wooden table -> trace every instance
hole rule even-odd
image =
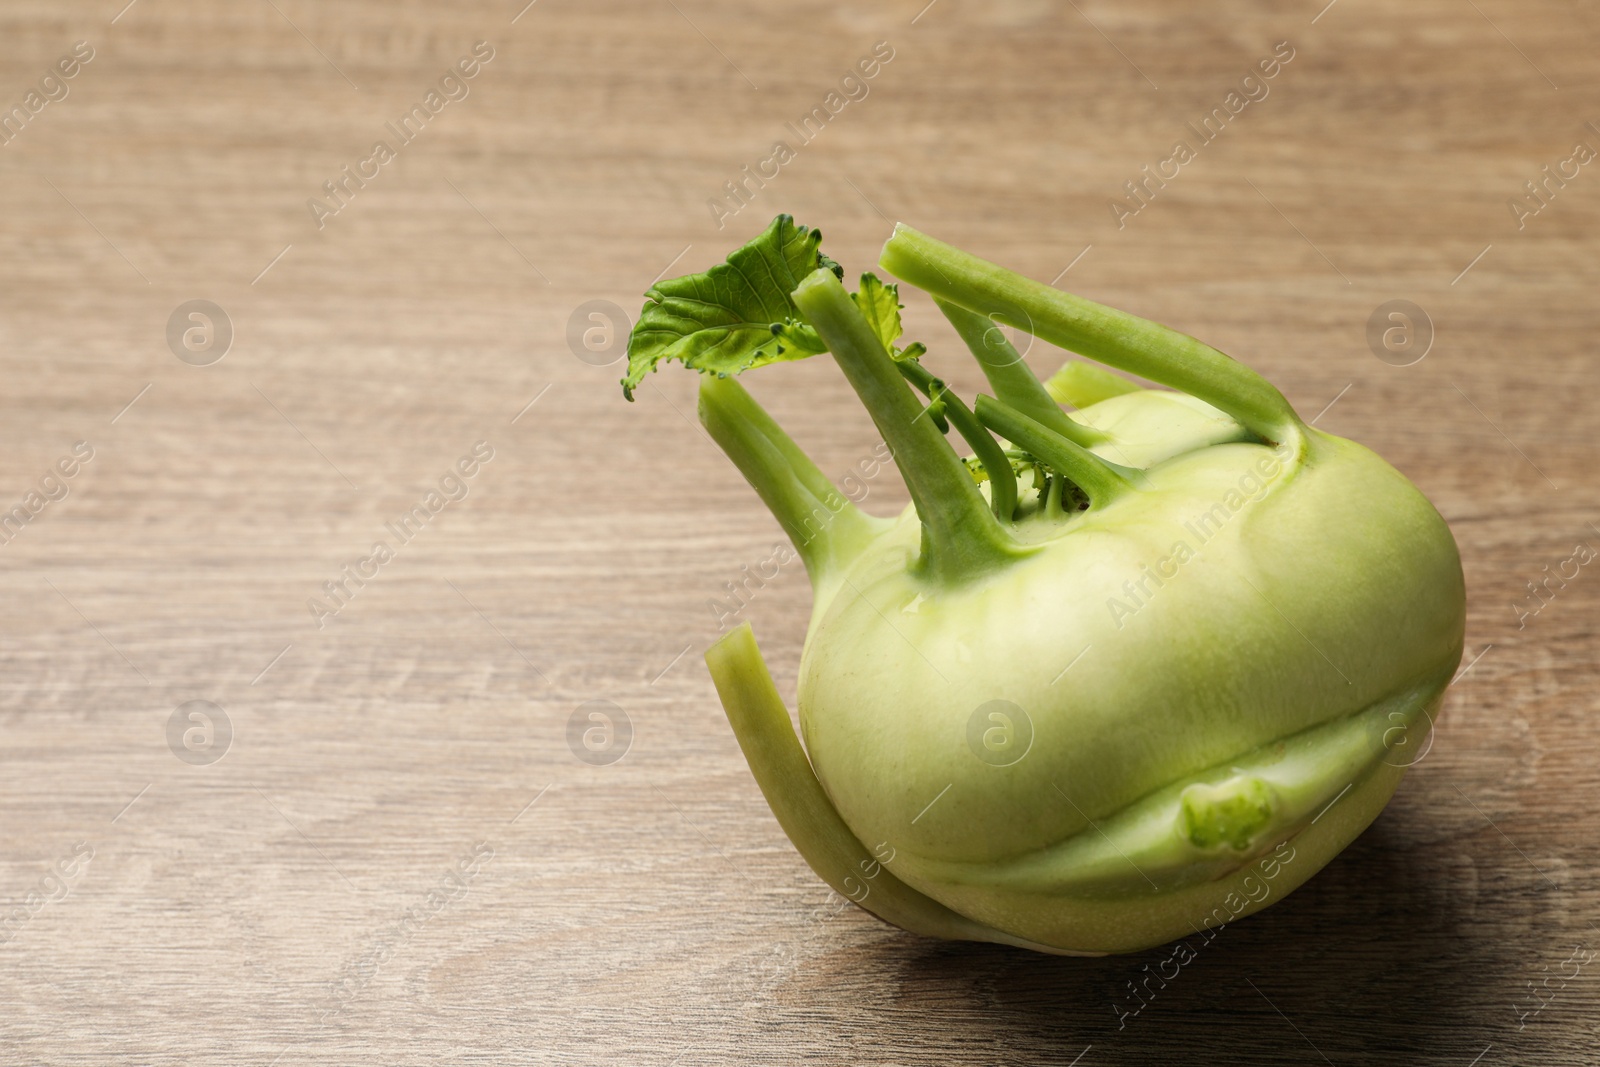
[[[747,1064],[1581,1063],[1600,1059],[1595,965],[1562,984],[1563,960],[1596,948],[1598,588],[1590,567],[1524,620],[1528,584],[1599,538],[1596,365],[1600,168],[1570,163],[1576,142],[1600,149],[1600,13],[1568,2],[1222,4],[895,0],[885,5],[474,3],[73,1],[8,5],[0,18],[0,103],[26,108],[0,153],[5,250],[0,259],[0,506],[40,506],[1,546],[0,1062],[20,1064]],[[1470,669],[1451,690],[1433,749],[1370,831],[1293,897],[1232,928],[1121,1029],[1128,984],[1164,954],[1081,961],[913,939],[845,906],[806,868],[770,815],[729,732],[700,659],[718,629],[709,602],[782,536],[732,467],[693,424],[693,374],[664,372],[624,404],[611,355],[568,345],[591,300],[627,309],[657,274],[704,268],[783,210],[825,230],[833,257],[864,270],[897,218],[1043,279],[1199,335],[1264,372],[1318,425],[1376,448],[1427,491],[1456,531],[1468,576]],[[820,360],[764,373],[751,385],[828,472],[845,473],[878,442],[835,368]],[[810,592],[791,567],[747,609],[784,691],[791,693]],[[1421,362],[1375,358],[1368,318],[1397,298],[1424,309],[1434,336]],[[584,763],[568,744],[570,719],[615,705],[632,729],[624,759]],[[808,144],[790,131],[877,48],[891,56]],[[707,206],[781,139],[795,154],[738,212]],[[913,333],[943,353],[955,342],[925,300],[911,301]],[[1183,139],[1193,157],[1134,202],[1123,186],[1163,167]],[[897,511],[906,497],[892,470],[871,482],[869,507]],[[1578,174],[1511,209],[1546,165]],[[1293,56],[1270,80],[1240,83],[1274,49]],[[93,56],[39,87],[79,40]],[[970,395],[974,370],[949,358],[940,365]],[[390,130],[419,103],[410,142]],[[421,504],[407,539],[387,527]]]

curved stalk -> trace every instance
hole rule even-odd
[[[790,721],[789,713],[771,678],[747,621],[717,641],[704,656],[731,726],[755,778],[779,824],[813,871],[835,890],[884,921],[911,932],[939,938],[993,942],[1060,954],[1059,950],[1024,940],[975,922],[920,893],[891,874],[884,864],[893,860],[893,849],[885,842],[870,854],[840,817],[818,781]]]
[[[1140,391],[1140,386],[1093,363],[1082,360],[1070,360],[1044,382],[1044,387],[1049,396],[1058,403],[1067,404],[1080,409],[1112,397]]]
[[[923,529],[923,569],[941,580],[957,580],[999,565],[1023,553],[1020,546],[992,514],[967,469],[902,380],[887,350],[833,272],[821,267],[799,283],[792,295],[794,302],[825,343],[891,449],[907,485]]]
[[[699,392],[698,415],[712,438],[732,460],[782,526],[801,557],[814,588],[820,595],[827,579],[893,522],[868,516],[847,499],[742,386],[732,379],[703,375]]]
[[[979,363],[997,398],[1077,444],[1088,447],[1106,440],[1108,435],[1069,418],[993,320],[959,305],[935,297],[935,304],[955,328]]]
[[[944,403],[947,418],[983,465],[991,486],[990,498],[991,508],[997,519],[1008,523],[1014,516],[1018,496],[1015,475],[1003,450],[988,430],[983,427],[966,405],[937,378],[914,360],[900,360],[895,365],[902,375],[931,400],[938,399]]]
[[[981,394],[976,401],[976,417],[989,429],[1024,448],[1045,464],[1071,480],[1083,490],[1094,507],[1100,507],[1135,489],[1134,485],[1114,466],[1002,402]]]
[[[899,223],[880,254],[880,265],[892,274],[935,295],[1116,368],[1183,390],[1225,412],[1270,444],[1304,439],[1306,428],[1283,395],[1261,375],[1198,340],[1161,325],[1061,291],[964,252]]]

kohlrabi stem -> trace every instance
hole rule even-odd
[[[1002,332],[998,324],[983,315],[935,297],[935,304],[955,328],[981,366],[998,399],[1076,443],[1088,447],[1107,439],[1106,435],[1070,418],[1050,395],[1029,366]]]
[[[959,398],[916,360],[901,360],[895,364],[900,373],[931,400],[943,400],[946,416],[983,465],[991,487],[990,497],[992,509],[997,519],[1007,523],[1013,519],[1017,502],[1016,480],[1009,461],[1000,445]]]
[[[895,856],[892,843],[882,842],[870,853],[839,816],[820,784],[793,728],[788,711],[771,678],[747,621],[711,645],[704,656],[731,725],[758,785],[785,833],[814,871],[835,890],[883,920],[913,933],[949,939],[996,942],[1043,951],[1057,951],[976,923],[906,885],[886,869]]]
[[[1226,412],[1258,436],[1271,443],[1302,439],[1305,427],[1282,394],[1255,371],[1191,337],[1158,324],[1057,290],[950,246],[899,223],[881,253],[880,263],[888,272],[941,298],[1122,370],[1183,390]]]
[[[1094,507],[1102,506],[1119,496],[1134,490],[1134,486],[1111,464],[1004,403],[981,394],[975,404],[977,417],[986,427],[1030,452],[1040,461],[1068,478],[1082,489]]]
[[[987,569],[1020,554],[1020,546],[992,514],[968,470],[908,388],[877,335],[831,270],[821,267],[801,281],[792,294],[793,301],[825,343],[891,449],[922,523],[924,548],[922,567],[939,578],[957,578]]]
[[[891,523],[868,516],[842,495],[809,458],[737,381],[708,374],[701,377],[698,408],[700,420],[717,444],[730,457],[785,530],[802,559],[815,588]]]
[[[1080,409],[1112,397],[1138,391],[1140,387],[1136,383],[1112,373],[1096,363],[1075,359],[1067,362],[1044,383],[1045,390],[1053,400]]]
[[[1062,498],[1064,490],[1065,476],[1057,474],[1049,480],[1046,489],[1047,496],[1044,511],[1047,518],[1058,519],[1062,517],[1063,511]]]

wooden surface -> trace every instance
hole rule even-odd
[[[1599,538],[1596,362],[1600,169],[1584,166],[1522,229],[1506,202],[1583,142],[1600,149],[1600,14],[1587,2],[1235,3],[894,0],[882,5],[535,2],[429,4],[31,0],[0,13],[0,103],[15,104],[81,39],[95,55],[0,153],[4,254],[0,256],[0,506],[13,507],[81,440],[94,456],[0,552],[0,1061],[9,1064],[747,1064],[1596,1063],[1600,965],[1564,962],[1600,948],[1596,919],[1599,580],[1589,567],[1519,627],[1528,584]],[[897,217],[1027,273],[1198,335],[1265,372],[1317,425],[1373,446],[1418,483],[1453,525],[1469,586],[1468,671],[1451,690],[1434,746],[1372,829],[1295,895],[1222,935],[1134,1017],[1128,987],[1169,953],[1085,961],[918,940],[843,907],[791,849],[749,777],[699,657],[718,631],[708,602],[781,537],[751,491],[692,423],[694,376],[662,372],[627,406],[609,367],[568,347],[569,319],[588,300],[636,307],[657,272],[703,269],[782,210],[824,230],[833,257],[864,270]],[[844,475],[878,443],[836,370],[818,361],[764,372],[751,386],[828,472]],[[494,59],[319,230],[306,203],[483,39]],[[719,232],[707,204],[883,40],[894,59]],[[1295,58],[1122,229],[1108,206],[1283,41]],[[481,441],[494,457],[321,628],[308,605]],[[791,693],[810,592],[791,567],[747,609],[782,688]],[[1437,334],[1422,362],[1394,367],[1368,349],[1368,316],[1392,298],[1424,307]],[[231,350],[206,367],[180,362],[165,339],[174,308],[213,300],[234,324]],[[627,755],[603,766],[575,758],[567,722],[585,701],[612,701],[633,728]],[[174,709],[198,699],[222,708],[233,733],[220,760],[213,749],[168,746]],[[918,299],[911,332],[947,354],[955,338]],[[870,481],[869,507],[897,511],[905,493],[891,470]],[[976,374],[948,357],[938,363],[969,394]]]

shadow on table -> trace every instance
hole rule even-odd
[[[931,1041],[947,1028],[1005,1062],[1069,1063],[1092,1044],[1095,1062],[1206,1063],[1438,1062],[1465,1065],[1516,1022],[1510,1008],[1516,947],[1477,926],[1448,883],[1448,868],[1413,862],[1390,829],[1396,820],[1382,817],[1344,853],[1298,891],[1257,915],[1230,925],[1208,943],[1193,937],[1194,959],[1175,969],[1172,944],[1132,955],[1093,959],[1050,957],[997,946],[916,941],[898,968],[897,1012],[927,1013]]]

